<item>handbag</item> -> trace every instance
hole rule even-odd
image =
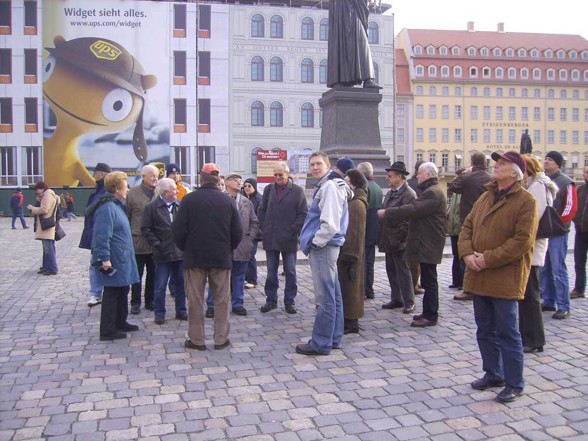
[[[46,230],[52,228],[56,226],[56,217],[57,207],[60,201],[56,201],[56,206],[55,204],[54,210],[51,217],[47,218],[40,216],[40,222],[41,228],[42,230]]]
[[[55,241],[59,241],[60,240],[66,236],[66,233],[60,225],[58,221],[57,224],[55,226]]]
[[[560,216],[553,206],[549,205],[547,197],[547,186],[546,188],[546,194],[547,206],[539,222],[536,237],[537,239],[563,236],[566,232],[565,226]]]

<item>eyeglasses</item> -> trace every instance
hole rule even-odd
[[[244,188],[251,188],[254,187],[250,184],[244,184]]]

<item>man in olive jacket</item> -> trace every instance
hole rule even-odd
[[[458,243],[459,255],[463,257],[466,267],[464,279],[464,291],[473,294],[474,315],[477,326],[477,340],[483,363],[484,376],[470,385],[477,391],[507,385],[496,397],[499,402],[510,402],[516,400],[523,392],[524,385],[523,372],[523,347],[518,325],[518,301],[523,299],[530,270],[534,243],[538,223],[535,198],[521,186],[527,164],[518,152],[509,151],[501,155],[495,152],[491,158],[496,161],[493,173],[493,182],[487,185],[488,190],[478,200],[463,224]]]
[[[388,222],[403,220],[410,220],[405,257],[408,262],[420,262],[421,283],[425,291],[423,299],[423,313],[413,317],[412,327],[422,327],[433,326],[437,325],[439,304],[438,295],[437,265],[442,261],[446,232],[446,195],[439,186],[437,166],[430,162],[425,162],[419,167],[417,176],[419,188],[422,192],[420,196],[410,203],[401,206],[378,211],[378,216]]]

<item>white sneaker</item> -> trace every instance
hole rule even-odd
[[[102,302],[101,298],[98,298],[92,295],[87,303],[87,306],[90,307],[96,306]]]
[[[247,282],[244,285],[245,288],[247,289],[256,288],[257,285]]]

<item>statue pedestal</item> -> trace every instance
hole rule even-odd
[[[379,89],[336,86],[323,94],[319,102],[322,109],[322,126],[320,150],[327,153],[333,165],[337,159],[343,156],[349,157],[357,164],[368,161],[373,165],[375,178],[380,186],[388,186],[385,169],[391,165],[390,158],[382,147],[378,116],[378,106],[382,99]]]

